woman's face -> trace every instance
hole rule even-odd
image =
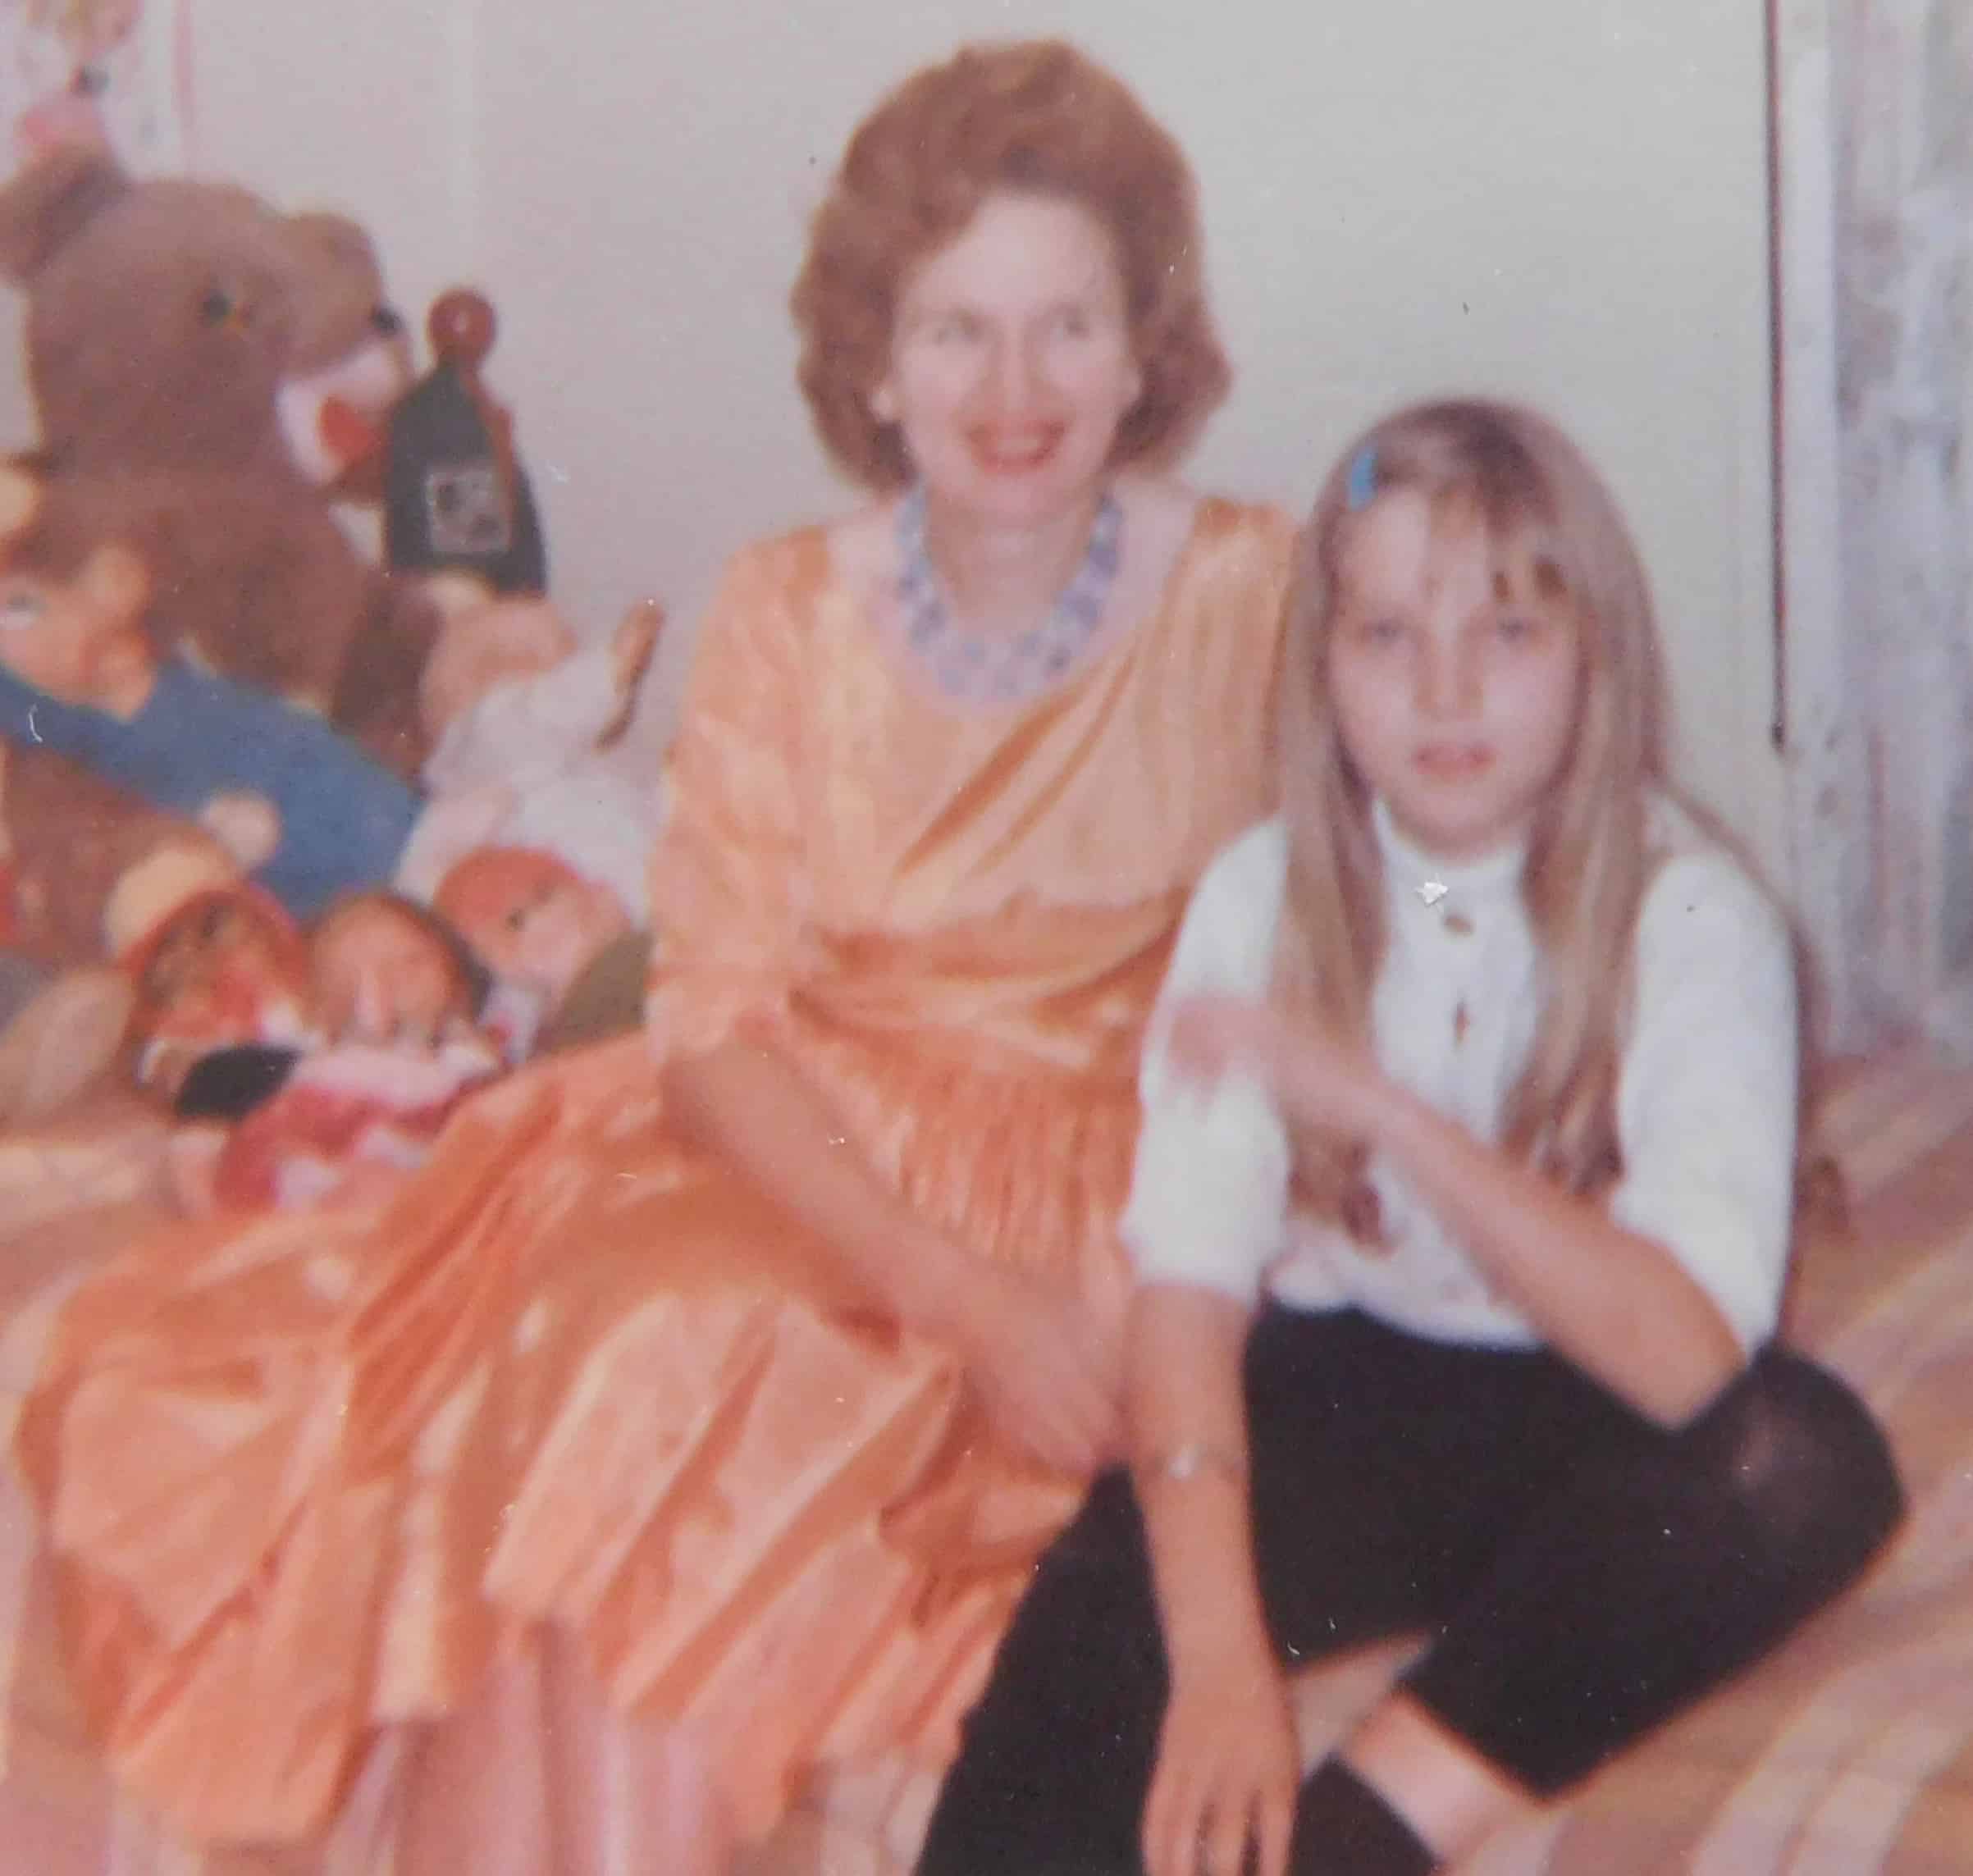
[[[988,526],[1041,525],[1087,500],[1104,476],[1117,427],[1143,389],[1130,331],[1126,290],[1111,233],[1087,208],[1062,198],[1007,192],[989,197],[965,231],[907,275],[897,308],[889,369],[871,399],[879,421],[899,424],[909,456],[936,505]]]

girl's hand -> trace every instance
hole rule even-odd
[[[1364,1050],[1337,1041],[1326,1029],[1306,1020],[1290,1017],[1264,1003],[1221,997],[1199,997],[1184,1000],[1176,1011],[1169,1041],[1170,1058],[1181,1074],[1205,1083],[1235,1070],[1253,1075],[1295,1120],[1310,1127],[1354,1139],[1369,1134],[1383,1078]]]
[[[968,1376],[995,1425],[1021,1447],[1058,1470],[1086,1477],[1114,1458],[1120,1448],[1121,1341],[1116,1327],[1106,1326],[1089,1305],[1068,1290],[996,1267],[982,1265],[961,1305],[952,1312],[945,1333],[961,1355]]]
[[[1284,1876],[1300,1777],[1299,1747],[1285,1678],[1262,1645],[1220,1655],[1194,1674],[1182,1667],[1176,1672],[1144,1822],[1143,1849],[1149,1876]]]

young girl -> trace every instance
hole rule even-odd
[[[1876,1428],[1838,1382],[1771,1345],[1788,1248],[1797,1082],[1795,982],[1783,919],[1664,783],[1658,650],[1644,573],[1609,494],[1576,450],[1544,421],[1510,407],[1447,402],[1378,425],[1333,473],[1306,532],[1288,622],[1281,813],[1224,849],[1197,888],[1171,962],[1141,1074],[1145,1115],[1124,1231],[1141,1276],[1128,1354],[1130,1474],[1104,1480],[1038,1575],[932,1823],[921,1872],[1126,1871],[1176,1876],[1427,1871],[1475,1847],[1532,1795],[1551,1796],[1774,1643],[1852,1578],[1897,1522],[1900,1489]],[[1432,1638],[1363,1725],[1304,1783],[1281,1663],[1418,1629]]]

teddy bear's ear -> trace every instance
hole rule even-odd
[[[130,180],[112,155],[100,149],[65,148],[51,153],[22,171],[0,192],[0,275],[16,285],[25,285],[91,220],[130,190]]]

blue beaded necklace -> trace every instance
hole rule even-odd
[[[1096,635],[1121,559],[1123,513],[1113,494],[1104,491],[1082,560],[1043,623],[1016,637],[1003,638],[967,633],[954,623],[931,562],[926,541],[927,503],[924,485],[916,485],[899,505],[896,524],[900,564],[898,590],[907,642],[948,696],[970,703],[1005,705],[1027,701],[1047,690],[1075,665]]]

